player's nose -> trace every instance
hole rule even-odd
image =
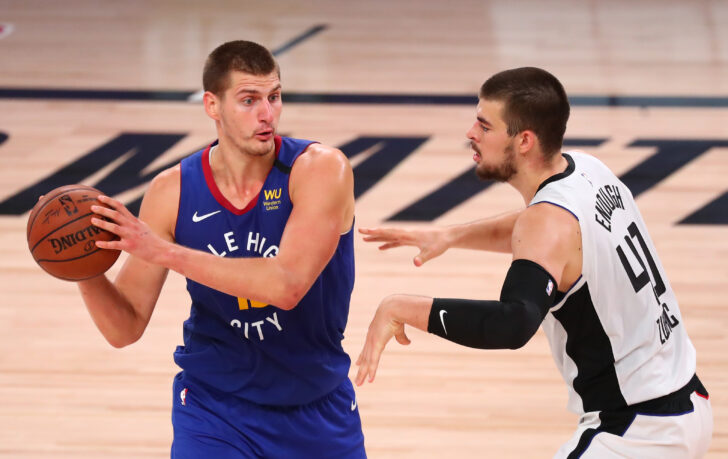
[[[473,124],[470,129],[466,132],[466,136],[469,140],[474,141],[476,141],[477,140],[475,135],[477,124]]]
[[[265,100],[260,106],[260,111],[259,109],[258,117],[259,121],[269,123],[273,122],[274,113],[273,108],[269,100]]]

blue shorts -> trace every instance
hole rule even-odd
[[[171,451],[171,459],[188,459],[211,458],[221,459],[262,458],[326,458],[357,459],[366,458],[362,429],[353,386],[348,378],[336,389],[323,397],[308,404],[294,407],[277,407],[263,406],[213,391],[185,377],[183,371],[174,378],[172,420],[174,435]]]

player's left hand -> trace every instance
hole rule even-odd
[[[396,320],[391,313],[394,301],[393,297],[383,299],[369,327],[364,346],[356,362],[359,367],[355,382],[359,386],[363,384],[366,378],[370,383],[374,381],[380,358],[385,346],[393,336],[401,344],[406,345],[410,344],[410,340],[406,335],[404,329],[404,323]]]
[[[119,201],[100,194],[97,199],[107,206],[94,205],[90,208],[96,215],[90,222],[96,226],[117,235],[120,239],[111,241],[95,241],[98,247],[105,249],[123,250],[146,261],[157,264],[161,264],[160,258],[169,242],[165,241],[153,232],[147,224],[135,216]]]

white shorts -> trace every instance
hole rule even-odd
[[[706,453],[711,441],[713,429],[713,418],[711,405],[706,393],[702,395],[695,391],[688,394],[683,394],[680,401],[673,398],[665,409],[656,409],[646,410],[626,408],[617,412],[590,412],[582,415],[577,431],[570,440],[559,449],[554,458],[607,458],[672,459],[702,458]]]

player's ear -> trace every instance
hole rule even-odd
[[[203,96],[203,102],[205,110],[208,116],[217,121],[220,119],[220,109],[221,101],[216,95],[209,91],[206,91]]]
[[[530,130],[525,130],[518,134],[517,139],[516,147],[520,153],[525,153],[533,149],[536,144],[537,144],[538,140],[535,133]]]

